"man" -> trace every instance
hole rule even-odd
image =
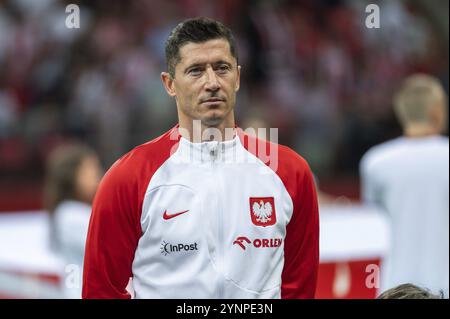
[[[388,213],[391,221],[391,248],[381,270],[382,291],[400,284],[409,283],[429,288],[435,293],[443,289],[448,295],[449,275],[449,139],[439,135],[446,128],[447,103],[444,91],[438,80],[428,75],[418,74],[407,78],[394,99],[395,110],[404,131],[403,136],[370,149],[364,156],[361,162],[362,194],[365,202],[378,205]]]
[[[168,94],[175,98],[179,121],[178,125],[157,139],[137,147],[117,161],[105,175],[95,198],[86,249],[83,286],[83,298],[130,298],[126,286],[131,276],[135,298],[314,298],[318,265],[318,208],[312,175],[305,160],[288,148],[251,137],[235,126],[233,111],[240,82],[240,72],[234,38],[228,28],[216,21],[205,18],[185,20],[173,30],[166,43],[166,56],[168,72],[163,72],[161,77]],[[202,139],[197,139],[195,123],[199,123]],[[276,149],[268,158],[261,150]]]

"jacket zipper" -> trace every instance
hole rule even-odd
[[[219,150],[218,149],[218,145],[216,145],[216,148],[212,150],[211,154],[212,156],[212,164],[211,164],[214,174],[217,178],[217,187],[216,201],[218,216],[218,235],[217,252],[218,257],[217,261],[219,273],[218,292],[218,299],[224,299],[224,261],[223,228],[223,206],[221,202],[221,196],[223,196],[221,172],[217,168],[217,164],[216,162]]]

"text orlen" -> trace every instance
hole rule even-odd
[[[254,239],[253,241],[248,238],[244,236],[240,236],[236,238],[236,239],[233,243],[233,245],[237,245],[243,249],[244,251],[248,247],[246,246],[251,245],[256,248],[276,248],[281,246],[284,239],[280,238],[274,238]]]
[[[269,239],[255,239],[253,242],[254,247],[258,248],[260,247],[267,248],[271,248],[280,247],[282,242],[282,239],[280,238],[273,238]]]

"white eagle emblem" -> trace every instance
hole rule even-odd
[[[264,203],[261,199],[259,203],[255,202],[254,202],[252,207],[254,215],[258,218],[255,220],[261,223],[266,223],[270,221],[271,221],[272,211],[273,211],[271,203],[269,202]]]

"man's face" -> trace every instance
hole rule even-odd
[[[200,43],[195,43],[189,42],[180,48],[180,61],[176,66],[173,80],[168,73],[162,73],[162,79],[168,94],[176,98],[180,121],[185,120],[201,120],[202,124],[209,127],[215,127],[227,119],[233,118],[233,110],[240,81],[240,68],[231,53],[228,41],[225,39],[215,39]]]

